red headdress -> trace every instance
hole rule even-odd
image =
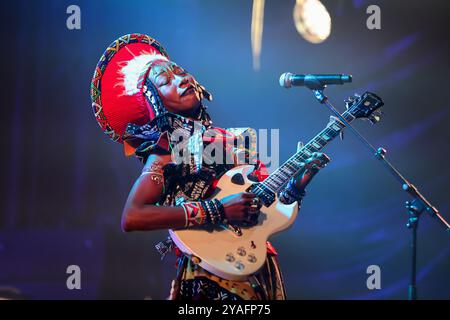
[[[146,35],[136,33],[122,36],[109,45],[97,64],[91,84],[91,91],[92,107],[96,118],[104,133],[108,135],[112,140],[122,143],[122,137],[128,124],[144,125],[160,114],[162,105],[149,103],[144,92],[145,81],[152,62],[158,60],[168,60],[169,56],[163,47],[154,39]]]
[[[146,155],[158,145],[168,149],[167,133],[161,136],[165,139],[160,139],[161,134],[166,131],[170,134],[173,130],[182,126],[190,133],[193,129],[193,122],[179,115],[169,113],[165,108],[160,98],[157,90],[148,78],[148,74],[155,61],[169,60],[169,56],[163,47],[154,39],[146,35],[136,33],[122,36],[109,45],[101,57],[96,67],[91,85],[92,106],[96,119],[103,131],[114,141],[124,144],[124,151],[127,156],[134,154],[144,161]],[[216,127],[214,137],[203,136],[204,141],[210,143],[216,140],[233,141],[236,137],[231,133]],[[196,120],[200,120],[208,130],[212,124],[203,104]],[[202,99],[212,100],[212,95],[194,79],[194,84],[197,88]],[[159,116],[165,114],[165,118]]]

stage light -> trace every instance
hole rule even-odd
[[[312,43],[320,43],[327,39],[331,32],[331,17],[325,6],[318,0],[296,0],[296,4],[293,13],[294,22],[297,30],[303,38]]]
[[[262,43],[263,28],[264,16],[264,8],[265,0],[253,0],[252,16],[251,29],[251,41],[253,60],[253,69],[256,71],[260,69],[260,59]]]

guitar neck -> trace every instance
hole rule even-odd
[[[270,190],[275,193],[279,192],[284,185],[301,170],[303,163],[315,152],[321,151],[330,142],[336,137],[338,136],[345,126],[341,121],[336,118],[332,117],[326,127],[310,141],[305,145],[265,179],[262,184]],[[350,123],[356,118],[348,111],[342,113],[342,117]]]

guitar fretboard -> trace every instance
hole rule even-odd
[[[339,135],[342,130],[345,126],[343,123],[336,118],[331,118],[331,119],[327,126],[309,142],[305,145],[296,153],[272,173],[261,183],[263,185],[271,191],[276,193],[294,176],[300,171],[304,162],[315,152],[319,152],[332,140]],[[341,115],[341,116],[349,122],[349,123],[355,119],[353,115],[348,110]]]

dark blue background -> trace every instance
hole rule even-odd
[[[332,34],[323,44],[315,45],[306,42],[295,30],[292,13],[295,1],[266,1],[260,72],[253,71],[250,38],[252,1],[58,1],[9,1],[2,4],[1,146],[2,156],[0,235],[0,286],[17,287],[27,298],[103,298],[162,299],[168,295],[170,281],[175,272],[173,257],[161,262],[153,245],[166,236],[166,231],[124,234],[120,230],[120,216],[126,197],[141,168],[138,160],[124,157],[121,146],[109,140],[98,127],[90,106],[89,87],[95,64],[107,45],[121,35],[136,32],[148,34],[161,42],[175,61],[186,68],[215,95],[209,110],[217,126],[229,127],[280,128],[280,158],[283,162],[295,151],[297,140],[307,141],[326,125],[329,114],[305,88],[286,90],[278,87],[278,78],[282,72],[307,73],[348,73],[353,75],[354,83],[330,88],[326,91],[342,111],[343,99],[355,92],[374,91],[384,99],[386,115],[377,127],[361,121],[354,124],[374,145],[387,147],[389,157],[450,220],[448,124],[450,116],[448,11],[450,7],[447,1],[323,1],[332,16]],[[332,161],[309,187],[299,218],[291,229],[272,238],[279,253],[289,299],[405,299],[409,273],[409,254],[404,201],[408,199],[400,187],[348,132],[344,141],[335,141],[326,150]],[[436,222],[424,215],[419,228],[418,284],[420,299],[450,299],[450,238]],[[65,269],[70,264],[80,265],[82,272],[82,290],[67,291]],[[381,7],[382,30],[366,29],[366,6],[375,3]],[[382,289],[371,291],[366,288],[366,268],[372,264],[381,266]],[[81,7],[82,30],[66,29],[66,7],[75,3]]]

